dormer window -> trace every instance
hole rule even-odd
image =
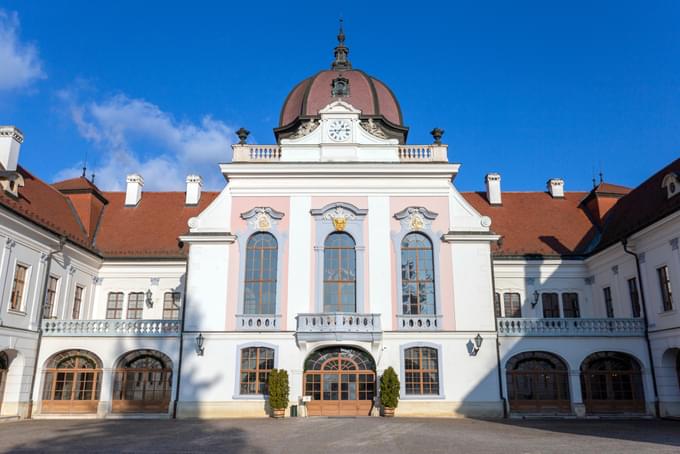
[[[349,96],[349,80],[343,77],[337,77],[332,82],[332,93],[331,93],[333,97],[345,97]]]
[[[680,193],[680,178],[679,174],[675,172],[671,172],[664,177],[662,181],[662,188],[665,188],[667,192],[667,198],[669,199],[676,195]]]

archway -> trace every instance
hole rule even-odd
[[[44,375],[44,385],[41,411],[45,413],[96,413],[100,397],[102,365],[101,360],[91,352],[84,350],[70,350],[53,355],[47,362]]]
[[[362,350],[350,347],[327,347],[315,351],[309,355],[305,362],[304,382],[303,387],[306,396],[312,398],[307,404],[307,411],[310,416],[368,416],[373,405],[376,383],[375,363],[370,355]]]
[[[569,394],[569,388],[568,369],[565,363],[556,355],[546,352],[527,352],[516,355],[509,360],[506,367],[507,385],[510,408],[511,412],[539,413],[550,414],[571,412],[571,404]]]
[[[171,399],[172,377],[172,362],[168,356],[155,350],[137,350],[125,354],[118,362],[114,373],[112,407],[112,412],[123,413],[166,413]]]
[[[609,352],[605,351],[592,354],[584,360],[581,366],[581,382],[583,397],[587,413],[591,414],[606,413],[645,413],[645,401],[642,380],[641,368],[637,360],[630,355],[618,352]]]

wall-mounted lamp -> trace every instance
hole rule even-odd
[[[536,289],[533,293],[533,300],[531,303],[532,308],[534,308],[538,303],[539,297],[539,293]]]
[[[474,339],[474,345],[469,345],[473,343],[471,342],[468,343],[469,347],[468,348],[472,347],[470,351],[471,356],[476,356],[480,349],[483,342],[483,340],[482,336],[478,333]]]
[[[198,356],[203,356],[204,352],[204,339],[203,334],[199,333],[195,340],[196,340],[196,351]]]
[[[147,307],[152,308],[153,306],[153,294],[151,290],[149,289],[148,289],[145,294],[146,298],[146,303]]]

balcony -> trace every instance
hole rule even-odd
[[[233,152],[233,162],[272,162],[283,161],[284,150],[278,145],[236,144],[232,146]],[[444,163],[448,162],[446,145],[431,145],[398,145],[397,149],[399,161],[412,163],[417,162],[437,162]]]
[[[635,337],[644,335],[644,320],[639,318],[623,318],[522,318],[498,318],[497,323],[498,336],[519,337],[599,337]]]
[[[405,331],[436,331],[442,329],[441,319],[442,315],[396,315],[398,324],[397,329]]]
[[[254,314],[250,315],[240,314],[236,316],[236,329],[244,331],[276,331],[280,330],[280,315],[270,315]]]
[[[316,313],[312,314],[298,314],[297,319],[297,328],[296,333],[299,341],[344,340],[371,341],[379,340],[382,336],[382,332],[380,324],[380,314],[336,313]]]
[[[59,336],[66,337],[78,336],[121,337],[125,336],[154,337],[180,336],[181,332],[180,320],[43,320],[42,325],[43,336],[55,337]]]

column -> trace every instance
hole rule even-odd
[[[586,413],[585,404],[583,403],[583,399],[581,385],[581,375],[579,370],[569,370],[569,380],[570,394],[572,410],[573,414],[578,417],[585,417]]]

